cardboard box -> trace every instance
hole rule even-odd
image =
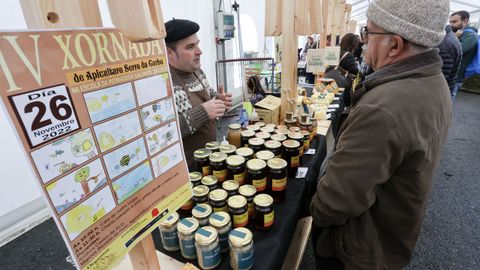
[[[255,110],[257,113],[260,120],[266,123],[268,123],[279,124],[280,116],[281,99],[274,96],[269,95],[264,98],[264,99],[260,101],[255,104]]]

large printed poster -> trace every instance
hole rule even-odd
[[[188,172],[186,167],[166,59],[163,40],[131,44],[119,31],[112,29],[89,29],[89,30],[5,32],[0,34],[0,91],[3,105],[8,113],[29,160],[61,233],[79,269],[107,269],[113,266],[139,241],[156,227],[161,219],[177,209],[191,197]]]

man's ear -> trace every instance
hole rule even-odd
[[[179,56],[177,54],[176,51],[169,47],[167,47],[167,55],[169,59],[169,61],[173,61],[171,60],[176,59],[174,58]]]
[[[391,38],[389,43],[390,49],[389,54],[388,52],[389,57],[393,57],[393,58],[397,57],[403,53],[403,52],[406,48],[406,44],[404,40],[399,36],[397,35],[393,35]]]

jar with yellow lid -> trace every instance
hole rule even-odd
[[[249,140],[249,146],[253,151],[255,153],[259,151],[264,150],[264,144],[265,140],[257,137]]]
[[[291,127],[288,129],[290,133],[291,132],[299,132],[301,129],[300,128],[295,126],[296,127]]]
[[[271,140],[277,141],[281,143],[283,143],[283,141],[287,140],[287,136],[283,134],[275,134],[271,136]],[[289,132],[285,133],[288,134],[288,133]]]
[[[227,139],[230,144],[235,146],[236,147],[241,147],[241,125],[236,123],[235,124],[231,124],[228,126]]]
[[[201,172],[203,176],[210,175],[211,173],[211,169],[210,164],[209,157],[212,153],[212,151],[208,149],[202,148],[195,151],[194,152],[194,157],[197,171]]]
[[[268,140],[270,141],[266,141],[264,145],[266,150],[271,151],[274,155],[275,157],[280,158],[281,158],[282,154],[282,146],[280,142],[278,141],[272,140]]]
[[[237,155],[233,155],[228,157],[226,161],[227,163],[228,175],[228,179],[232,179],[237,181],[240,185],[244,184],[246,180],[246,172],[245,159],[243,156]]]
[[[256,138],[259,138],[265,140],[269,140],[271,135],[270,133],[264,132],[257,132],[255,135]]]
[[[227,144],[229,145],[221,145],[220,148],[220,152],[223,153],[227,154],[227,156],[234,155],[237,148],[235,145]]]
[[[301,130],[300,132],[303,137],[303,149],[304,153],[309,150],[310,146],[310,132],[307,130]]]
[[[174,212],[165,219],[159,223],[159,228],[162,244],[165,250],[170,251],[175,251],[179,249],[180,249],[180,247],[177,230],[177,224],[179,220],[179,216],[178,213]]]
[[[201,184],[201,180],[203,176],[202,173],[195,171],[194,172],[190,172],[189,175],[190,182],[192,183],[194,187],[199,185]]]
[[[255,187],[252,185],[250,185],[246,184],[248,185],[243,185],[239,187],[239,194],[246,198],[247,199],[248,209],[248,215],[250,219],[253,219],[254,209],[254,205],[253,200],[255,196],[257,191]]]
[[[274,127],[270,127],[264,126],[266,127],[262,127],[260,130],[260,132],[264,132],[265,133],[270,134],[270,135],[275,133],[275,129]]]
[[[266,162],[260,159],[252,159],[247,162],[247,168],[248,172],[247,175],[248,183],[253,185],[256,189],[258,193],[266,191],[267,187],[266,170]]]
[[[195,204],[193,200],[193,194],[192,196],[185,204],[181,206],[180,211],[181,212],[185,214],[189,214],[191,210],[194,206]],[[190,184],[193,191],[194,185],[191,181]]]
[[[215,176],[211,175],[207,175],[209,176],[204,176],[201,181],[202,185],[204,185],[208,187],[210,192],[211,191],[214,190],[218,188],[218,180]]]
[[[275,130],[275,134],[284,135],[286,136],[288,134],[289,130],[285,128],[286,129],[279,129]]]
[[[204,185],[199,185],[193,188],[193,195],[192,199],[195,204],[206,203],[208,202],[208,195],[209,191],[210,191],[208,187]]]
[[[211,150],[213,152],[218,152],[221,144],[219,143],[221,142],[214,141],[210,141],[212,142],[208,142],[205,144],[205,148]]]
[[[224,182],[223,181],[222,187],[227,193],[229,197],[232,196],[236,195],[238,194],[238,190],[240,185],[238,181],[234,180],[228,180]]]
[[[231,197],[228,199],[228,211],[233,221],[233,226],[234,228],[247,226],[248,222],[248,209],[247,202],[246,198],[240,195],[236,195]]]
[[[286,190],[287,186],[287,166],[288,166],[287,162],[283,159],[275,158],[268,161],[267,165],[269,169],[269,181],[270,193],[273,198],[274,202],[281,202],[285,201]]]
[[[253,235],[249,229],[245,228],[236,228],[231,231],[228,237],[229,244],[230,248],[230,267],[234,270],[248,270],[252,268],[255,260],[254,255],[254,250]]]
[[[221,261],[219,240],[218,233],[216,229],[210,226],[205,226],[198,229],[195,234],[195,243],[199,265],[201,269],[212,269],[218,266]]]
[[[251,148],[247,147],[241,147],[243,148],[239,148],[236,150],[236,154],[245,158],[245,161],[247,161],[253,158],[254,154],[254,152]]]
[[[227,205],[227,200],[228,194],[225,190],[221,189],[217,189],[212,191],[209,193],[209,202],[213,209],[213,212],[226,211],[228,210]]]
[[[209,219],[209,224],[216,229],[219,235],[220,249],[221,252],[226,252],[229,250],[228,235],[232,228],[230,216],[227,212],[221,211],[212,214]]]
[[[252,124],[254,125],[247,125],[246,128],[248,130],[252,130],[250,131],[256,132],[260,130],[260,127],[258,125]]]
[[[283,152],[283,159],[287,161],[288,167],[287,172],[288,170],[288,176],[291,177],[295,177],[296,174],[298,170],[300,157],[300,144],[298,141],[294,140],[287,140],[283,142],[284,151]]]
[[[257,122],[254,124],[260,128],[264,127],[266,124],[265,122],[260,121],[258,122]]]
[[[241,132],[241,147],[249,147],[248,140],[255,137],[255,132],[252,130],[245,130]]]
[[[272,123],[269,123],[265,125],[265,128],[276,129],[277,127],[277,125]]]
[[[256,153],[256,158],[265,161],[265,162],[275,157],[274,153],[268,150],[263,150]]]
[[[300,157],[304,156],[303,155],[303,147],[304,143],[303,138],[304,138],[302,134],[299,132],[289,132],[288,135],[288,139],[293,140],[294,140],[300,143],[299,154]]]
[[[270,230],[274,223],[274,218],[273,199],[270,195],[266,194],[260,194],[255,196],[254,201],[254,225],[257,230]]]
[[[212,175],[216,177],[217,181],[221,183],[227,179],[227,173],[228,175],[226,159],[227,159],[227,154],[220,152],[215,152],[210,155],[209,159],[212,172]]]
[[[194,217],[189,217],[180,220],[177,225],[178,239],[179,237],[181,255],[188,260],[192,260],[197,258],[195,243],[195,238],[194,236],[199,226],[198,222]]]
[[[212,212],[212,207],[209,205],[205,203],[201,203],[203,204],[197,204],[192,210],[192,216],[198,220],[199,226],[204,226],[208,225],[208,219]]]

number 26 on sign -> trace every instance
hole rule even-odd
[[[29,143],[32,148],[36,146],[52,140],[63,135],[80,128],[67,88],[63,85],[52,87],[34,91],[10,97],[13,106],[21,124],[26,137]]]

